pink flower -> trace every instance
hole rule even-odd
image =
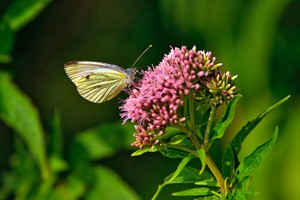
[[[185,103],[184,99],[190,95],[195,99],[208,99],[217,94],[225,97],[220,98],[220,103],[224,102],[224,98],[229,99],[233,97],[235,86],[228,87],[228,82],[232,81],[229,73],[223,74],[218,70],[223,64],[214,64],[216,59],[212,56],[211,52],[197,51],[195,46],[190,51],[184,46],[180,48],[172,48],[170,53],[164,56],[163,60],[156,67],[149,67],[147,71],[143,71],[143,78],[138,81],[133,87],[124,103],[120,108],[122,112],[121,116],[124,120],[124,124],[127,120],[140,124],[134,127],[138,131],[134,134],[136,141],[131,145],[139,147],[150,146],[158,144],[157,136],[162,135],[166,127],[170,125],[184,122],[187,118],[180,113],[180,109]],[[225,83],[219,87],[220,82]]]

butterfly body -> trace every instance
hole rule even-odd
[[[116,65],[105,63],[100,62],[84,61],[72,61],[65,64],[65,70],[67,74],[72,81],[76,86],[78,91],[81,96],[90,101],[96,103],[101,103],[109,100],[113,98],[118,94],[126,87],[132,84],[134,77],[135,73],[135,69],[132,68],[128,69],[124,69]]]

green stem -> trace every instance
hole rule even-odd
[[[208,120],[205,132],[204,139],[204,147],[207,152],[209,149],[209,137],[211,129],[212,124],[215,114],[217,106],[216,105],[212,105],[211,108],[210,114]]]
[[[219,184],[221,188],[222,193],[224,194],[225,192],[225,183],[224,178],[220,171],[210,156],[208,151],[209,149],[209,140],[213,119],[214,119],[217,107],[215,104],[211,104],[211,109],[206,128],[204,137],[204,141],[203,145],[200,143],[196,135],[195,130],[195,122],[194,107],[194,103],[191,95],[188,98],[189,113],[190,117],[189,124],[189,129],[188,129],[184,126],[179,126],[180,130],[186,134],[191,140],[197,149],[200,149],[204,147],[206,152],[206,156],[205,160],[208,167],[209,168]]]
[[[224,194],[225,192],[225,184],[224,186],[225,181],[223,176],[219,170],[210,156],[208,152],[206,154],[206,163],[209,168],[215,177],[221,188],[222,193]]]
[[[189,94],[188,101],[189,107],[190,121],[189,119],[190,123],[190,128],[194,134],[195,130],[195,119],[194,108],[194,104],[193,97],[190,95]]]
[[[197,149],[201,149],[202,148],[202,144],[200,144],[195,134],[195,130],[189,130],[184,126],[181,125],[177,127],[179,128],[179,129],[189,137]]]
[[[158,196],[161,191],[166,185],[164,182],[163,184],[159,185],[158,184],[158,188],[155,193],[151,199],[151,200],[155,200]]]

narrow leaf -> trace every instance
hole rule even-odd
[[[278,133],[278,128],[276,128],[274,134],[271,139],[270,139],[265,143],[255,149],[253,153],[245,158],[242,163],[241,163],[237,169],[237,172],[236,177],[239,179],[237,180],[242,180],[246,177],[249,176],[253,175],[252,174],[257,168],[262,161],[271,151],[276,141]]]
[[[157,197],[161,191],[166,185],[178,182],[178,183],[180,182],[181,183],[180,177],[178,178],[177,178],[179,174],[183,171],[186,165],[193,157],[194,156],[189,155],[189,156],[183,159],[182,160],[179,164],[175,172],[170,175],[167,177],[165,179],[164,183],[160,184],[157,189],[153,197],[152,198],[153,200],[157,198]]]
[[[9,75],[0,70],[0,118],[20,136],[24,141],[28,147],[30,152],[38,166],[42,174],[43,178],[47,178],[49,175],[49,171],[47,162],[46,157],[46,151],[45,146],[44,135],[41,124],[38,112],[28,97],[19,90],[13,83]]]
[[[132,153],[131,156],[139,156],[145,153],[150,152],[155,152],[159,150],[154,146],[152,147],[145,147],[141,149],[139,149]]]
[[[202,183],[212,181],[214,180],[214,177],[209,173],[205,171],[201,174],[199,174],[199,169],[194,168],[190,166],[187,166],[182,169],[179,174],[175,176],[174,172],[167,177],[166,176],[165,183],[169,184],[173,184],[192,183],[199,183],[199,186],[200,185],[205,185],[200,183]]]
[[[190,155],[187,157],[182,159],[182,160],[179,164],[176,170],[170,177],[165,180],[166,183],[170,183],[179,175],[186,165],[193,157],[194,156]]]
[[[159,149],[160,153],[162,153],[165,157],[174,158],[185,158],[190,155],[189,153],[175,149],[173,148],[163,147]]]
[[[238,162],[237,156],[240,152],[242,143],[249,134],[261,121],[268,113],[278,107],[285,102],[290,98],[290,95],[289,95],[264,111],[258,117],[251,121],[250,121],[244,126],[242,128],[236,135],[230,143],[229,147],[226,150],[223,159],[223,166],[226,166],[226,163],[233,163],[237,164]],[[223,172],[227,171],[226,173],[231,171],[229,170],[231,169],[224,169]],[[225,178],[229,176],[229,174],[224,174]],[[233,154],[233,156],[231,155],[229,154]]]
[[[170,142],[169,143],[169,144],[174,145],[180,144],[183,140],[187,138],[187,136],[185,135],[174,135],[176,136],[172,137]]]
[[[229,146],[225,154],[224,155],[222,162],[222,171],[223,175],[225,178],[230,177],[234,174],[235,158],[232,150]]]
[[[213,195],[212,190],[212,189],[205,187],[201,187],[197,188],[194,188],[190,189],[177,192],[171,194],[174,196],[208,196]]]
[[[216,140],[214,139],[222,138],[224,134],[227,127],[229,126],[232,121],[234,117],[235,112],[235,108],[238,101],[241,97],[241,95],[236,95],[228,104],[226,108],[226,110],[224,114],[220,120],[220,122],[219,120],[214,128],[213,128],[211,141]]]
[[[212,178],[210,179],[209,179],[201,181],[195,182],[195,186],[196,185],[208,187],[219,187],[219,185],[217,181],[213,178]]]
[[[197,153],[201,163],[201,168],[199,174],[202,174],[205,169],[206,165],[206,153],[204,148],[200,148],[202,149],[197,150]]]

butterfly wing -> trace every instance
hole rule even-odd
[[[97,103],[101,103],[109,100],[113,98],[123,89],[127,86],[127,74],[124,69],[123,69],[118,66],[99,62],[79,61],[73,61],[65,64],[65,70],[67,74],[72,81],[77,87],[79,94],[86,99],[92,102]]]

